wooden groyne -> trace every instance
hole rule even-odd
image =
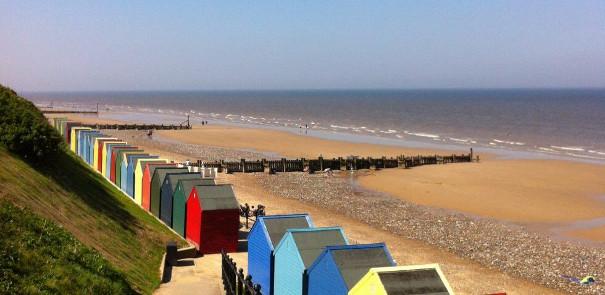
[[[41,109],[41,112],[44,114],[98,114],[98,111],[93,111],[73,110],[55,110]]]
[[[94,128],[95,129],[105,129],[128,130],[177,130],[192,129],[191,125],[187,124],[181,124],[177,125],[171,124],[172,125],[156,124],[81,124],[81,126]]]
[[[315,159],[289,159],[283,158],[279,160],[251,160],[242,159],[239,161],[222,161],[203,162],[199,160],[192,166],[212,168],[217,168],[219,172],[233,173],[236,172],[244,173],[259,172],[266,172],[270,173],[279,172],[308,172],[312,173],[317,171],[336,170],[342,171],[347,170],[376,169],[403,168],[409,169],[417,166],[443,164],[456,163],[467,163],[473,161],[473,152],[467,154],[455,155],[405,156],[403,155],[393,158],[382,157],[378,158],[366,157],[367,158],[354,157],[325,159],[322,157]]]

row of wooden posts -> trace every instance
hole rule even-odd
[[[267,159],[249,161],[242,159],[239,161],[219,161],[205,162],[198,160],[194,166],[210,168],[217,168],[219,172],[225,172],[229,173],[238,172],[246,173],[257,172],[266,172],[270,173],[279,172],[308,172],[323,171],[327,169],[334,170],[386,169],[389,168],[410,168],[425,165],[472,162],[473,158],[472,152],[468,154],[440,156],[441,155],[421,156],[407,156],[402,155],[395,158],[391,157],[371,158],[373,157],[362,158],[354,157],[325,159],[322,157],[315,159],[289,159],[283,158],[279,160],[265,160]]]
[[[172,124],[171,125],[157,124],[80,124],[80,126],[93,128],[98,130],[105,129],[130,130],[176,130],[191,129],[191,125],[188,123],[186,124],[180,124],[176,125]]]
[[[221,254],[222,258],[221,268],[222,272],[222,281],[225,294],[230,295],[262,295],[261,290],[261,286],[253,283],[252,278],[250,275],[245,276],[242,268],[238,269],[236,263],[228,254],[223,251]]]

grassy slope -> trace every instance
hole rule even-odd
[[[3,272],[0,276],[0,293],[7,294],[35,294],[39,293],[72,294],[130,294],[134,293],[123,275],[112,267],[99,253],[83,245],[68,232],[52,222],[41,218],[26,209],[15,207],[9,202],[0,200],[0,268]]]
[[[60,224],[85,245],[95,248],[115,267],[123,272],[129,282],[138,292],[151,293],[160,283],[159,268],[166,240],[181,240],[154,218],[131,201],[83,162],[70,152],[60,152],[49,166],[41,170],[26,163],[0,147],[0,198],[30,209],[36,214]]]

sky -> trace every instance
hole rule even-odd
[[[605,87],[605,1],[310,1],[52,1],[0,0],[0,83],[21,91],[182,90],[250,89],[501,88]]]

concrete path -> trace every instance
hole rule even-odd
[[[172,268],[172,274],[170,282],[161,285],[154,294],[160,295],[185,294],[196,294],[217,295],[224,294],[221,277],[221,254],[211,254],[200,257],[180,260],[177,266]],[[238,267],[247,270],[247,253],[241,252],[239,253],[233,253],[229,254],[236,262]]]

